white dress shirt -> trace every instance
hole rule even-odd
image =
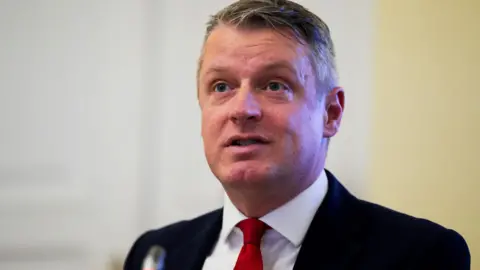
[[[328,187],[328,183],[325,172],[323,170],[320,177],[308,188],[287,203],[264,216],[259,219],[268,225],[272,228],[266,231],[261,244],[261,248],[264,270],[292,270],[305,235],[316,212],[325,197]],[[243,245],[243,232],[235,225],[246,218],[232,203],[225,193],[224,197],[223,226],[218,241],[211,254],[204,263],[203,270],[213,270],[234,269],[238,256]]]

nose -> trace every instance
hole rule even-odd
[[[243,89],[238,91],[231,108],[230,113],[230,118],[234,123],[239,124],[244,124],[248,122],[256,122],[260,120],[262,115],[262,112],[260,104],[257,99],[257,98],[253,92],[249,90]]]

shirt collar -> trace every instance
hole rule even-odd
[[[301,244],[306,233],[317,210],[321,204],[327,192],[328,186],[327,178],[324,169],[316,181],[301,193],[285,204],[262,217],[260,219],[276,231],[288,239],[291,243],[297,247]],[[222,231],[221,230],[219,241],[225,242],[235,226],[241,221],[247,218],[233,205],[226,193],[224,197],[223,222]]]

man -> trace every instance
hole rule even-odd
[[[138,270],[152,246],[160,246],[166,250],[165,269],[254,269],[320,269],[324,270],[343,269],[470,269],[470,254],[464,239],[457,233],[426,220],[414,218],[358,199],[351,195],[324,166],[329,141],[338,131],[344,109],[344,90],[338,86],[333,45],[327,25],[319,18],[300,5],[286,0],[242,0],[232,4],[214,15],[208,24],[206,36],[197,74],[198,98],[202,113],[202,134],[205,153],[209,167],[225,189],[225,202],[223,208],[193,219],[176,223],[158,230],[147,231],[133,245],[125,262],[125,270]]]

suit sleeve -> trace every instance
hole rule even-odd
[[[134,243],[130,249],[125,260],[124,265],[124,270],[141,270],[142,265],[144,257],[145,257],[148,251],[148,248],[147,239],[151,233],[152,232],[146,232],[140,236]]]
[[[470,270],[471,261],[469,248],[464,238],[456,232],[452,230],[443,230],[429,248],[423,255],[412,269],[424,270],[424,269],[447,270]]]

